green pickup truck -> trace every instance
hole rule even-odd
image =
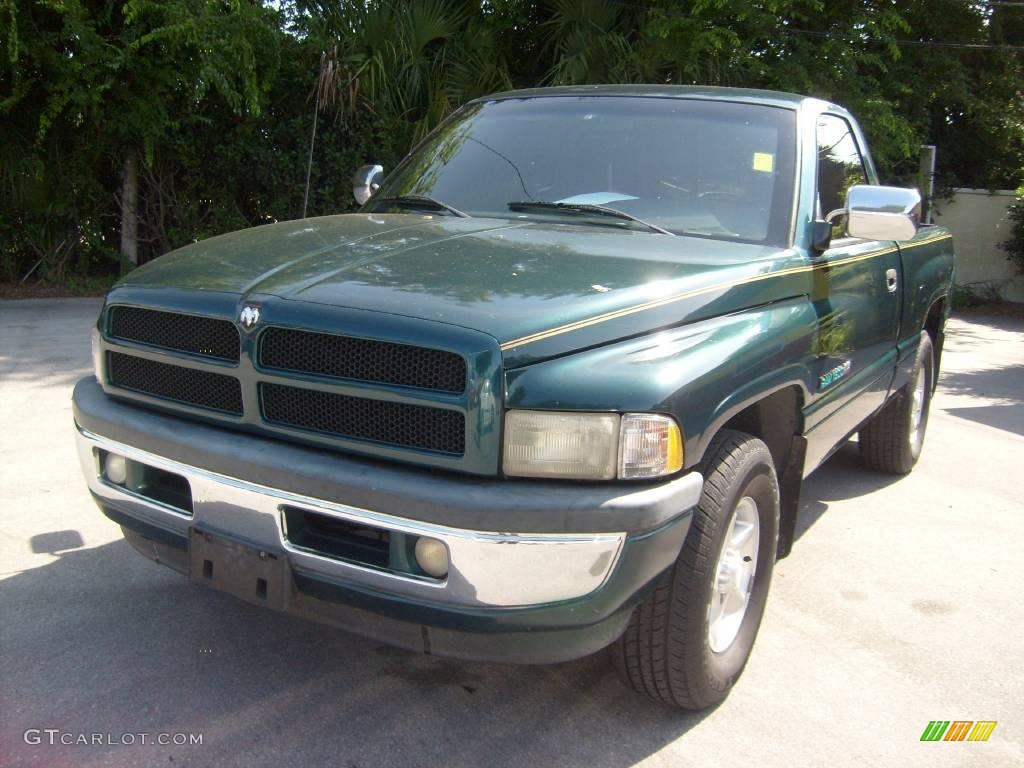
[[[91,494],[139,552],[213,588],[419,652],[481,660],[544,664],[578,658],[608,647],[631,687],[672,706],[697,709],[722,701],[746,665],[765,607],[774,563],[791,549],[803,479],[856,433],[868,469],[907,474],[920,453],[940,360],[954,268],[952,239],[946,229],[921,224],[917,191],[880,185],[861,131],[846,110],[821,100],[765,91],[665,86],[600,86],[514,91],[475,100],[454,113],[386,176],[379,165],[361,168],[352,182],[358,213],[269,224],[189,245],[136,269],[108,293],[93,336],[94,375],[77,382],[73,403],[79,454]]]

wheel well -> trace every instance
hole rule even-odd
[[[779,483],[780,497],[780,519],[777,558],[782,558],[789,554],[793,540],[802,484],[806,441],[802,434],[802,395],[797,387],[786,387],[748,406],[730,418],[723,427],[747,433],[762,440],[766,445],[772,457]]]
[[[934,374],[932,378],[933,390],[937,382],[944,338],[944,322],[946,302],[946,296],[935,301],[930,307],[924,323],[924,329],[929,335],[931,339],[934,353]]]
[[[730,418],[722,427],[747,433],[762,440],[767,445],[775,464],[777,474],[781,477],[788,462],[793,436],[801,432],[801,408],[802,398],[797,387],[786,387],[750,405]]]

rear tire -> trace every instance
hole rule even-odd
[[[908,474],[913,468],[921,453],[930,410],[930,403],[934,382],[934,356],[932,342],[927,332],[922,332],[914,365],[908,383],[877,413],[859,431],[859,444],[862,461],[869,469],[894,474]]]
[[[724,430],[711,443],[702,469],[705,479],[702,496],[683,547],[675,565],[661,577],[655,589],[635,610],[626,631],[615,646],[616,665],[622,678],[634,690],[668,705],[697,711],[722,702],[739,677],[747,661],[763,615],[775,559],[779,521],[779,489],[772,457],[762,441],[740,432]],[[740,611],[740,594],[747,593]]]

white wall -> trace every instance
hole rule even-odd
[[[1010,191],[995,191],[967,189],[957,189],[952,201],[936,201],[934,222],[949,228],[953,232],[956,255],[956,283],[961,286],[990,281],[998,287],[1003,298],[1009,301],[1024,302],[1024,275],[1015,274],[1015,268],[999,244],[1009,237],[1011,225],[1008,215],[1008,208],[1014,201],[1014,193]]]

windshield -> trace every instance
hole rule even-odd
[[[740,103],[689,99],[591,96],[508,99],[470,104],[444,123],[391,174],[364,210],[398,210],[392,200],[406,196],[428,197],[471,216],[577,221],[565,208],[509,207],[510,203],[543,202],[610,207],[670,232],[787,246],[794,181],[795,114],[792,110]],[[636,224],[626,219],[585,216],[587,225],[630,227]]]

